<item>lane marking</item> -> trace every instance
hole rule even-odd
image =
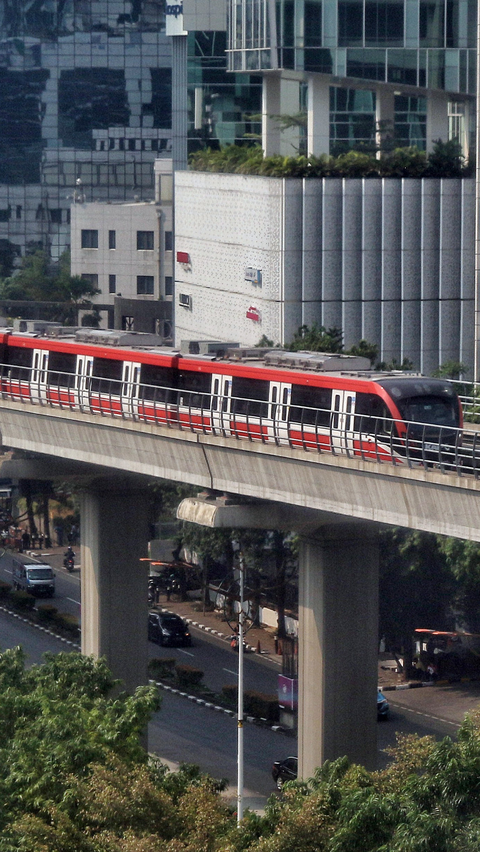
[[[183,649],[182,648],[178,648],[178,650],[182,653],[192,657],[194,657],[194,654]]]
[[[224,667],[223,671],[237,676],[238,674],[238,672],[237,671],[233,671],[229,669],[225,668]]]
[[[67,597],[66,596],[66,600],[68,600],[76,604],[81,605],[80,601],[78,601],[74,599]]]
[[[404,705],[392,702],[390,703],[397,708],[407,712],[421,717],[453,726],[459,728],[461,723],[455,722],[451,720],[431,714],[412,709]]]

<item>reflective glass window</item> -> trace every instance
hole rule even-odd
[[[339,0],[338,7],[338,42],[339,46],[346,46],[350,45],[363,44],[363,3],[353,0]]]
[[[383,0],[383,2],[375,2],[375,0],[366,0],[365,5],[365,44],[384,44],[399,45],[403,44],[404,30],[404,8],[403,3],[396,0]]]
[[[395,96],[395,137],[400,145],[407,147],[414,146],[421,150],[426,150],[426,137],[427,103],[425,97],[403,96]]]
[[[444,0],[420,0],[420,16],[419,25],[420,45],[426,47],[444,47],[445,22],[445,5]]]
[[[304,9],[305,39],[305,47],[319,47],[322,43],[322,7],[321,0],[305,0]]]
[[[347,76],[384,81],[386,77],[385,51],[368,49],[349,49],[347,52]]]
[[[388,50],[388,67],[387,76],[388,82],[395,83],[401,83],[417,86],[417,66],[418,52],[415,50],[407,50]]]

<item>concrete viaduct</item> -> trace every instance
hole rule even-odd
[[[295,529],[301,534],[299,622],[299,764],[301,777],[308,777],[325,760],[346,754],[354,761],[374,768],[376,757],[376,715],[378,579],[378,531],[381,525],[395,525],[480,541],[480,483],[472,477],[444,474],[439,470],[384,464],[201,434],[93,415],[4,400],[0,410],[0,435],[3,448],[23,451],[20,476],[27,478],[76,478],[81,491],[82,549],[82,653],[106,657],[112,669],[130,691],[146,680],[147,569],[140,558],[146,556],[148,507],[145,484],[158,479],[176,480],[249,499],[221,507],[192,500],[185,517],[215,526]],[[8,476],[8,463],[3,463],[2,476]]]

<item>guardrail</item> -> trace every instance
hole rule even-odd
[[[16,375],[1,378],[1,397],[12,401],[156,425],[174,429],[290,447],[319,454],[328,453],[383,464],[406,465],[411,468],[437,468],[440,472],[480,478],[480,432],[435,424],[399,421],[387,418],[303,407],[292,408],[258,399],[229,398],[228,407],[216,408],[212,394],[146,385],[137,386],[111,379],[88,380],[80,386],[74,374],[58,374],[60,383],[31,382],[25,369],[16,367]],[[478,416],[480,421],[480,386],[477,393],[463,394],[467,410],[474,413],[478,402]]]

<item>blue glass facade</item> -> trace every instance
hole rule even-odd
[[[309,72],[320,72],[337,76],[445,90],[452,93],[471,94],[475,92],[476,3],[471,0],[229,0],[229,69],[236,71],[251,71],[281,68]]]

